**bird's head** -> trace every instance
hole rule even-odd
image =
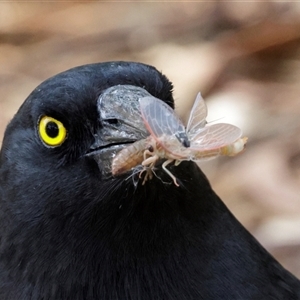
[[[117,186],[123,183],[125,177],[113,178],[110,172],[112,157],[126,145],[146,137],[148,133],[144,126],[139,109],[138,99],[148,95],[152,95],[165,101],[173,107],[172,85],[165,76],[152,67],[140,63],[112,62],[78,67],[59,74],[45,81],[34,90],[25,101],[8,126],[3,141],[0,160],[0,168],[1,186],[5,185],[2,198],[13,199],[20,218],[31,218],[33,211],[37,219],[45,216],[45,212],[53,213],[51,206],[59,207],[67,213],[67,208],[73,207],[76,212],[80,211],[81,206],[89,205],[93,207],[94,203],[90,199],[96,202],[100,199],[107,199],[107,193],[119,201],[120,197],[113,196],[112,190],[117,193]]]
[[[0,164],[1,192],[0,196],[4,226],[8,225],[13,220],[15,224],[35,226],[43,220],[43,224],[48,227],[55,223],[50,220],[61,218],[61,226],[75,222],[80,218],[85,222],[91,222],[92,218],[84,218],[88,213],[97,214],[97,209],[106,211],[105,204],[118,209],[134,194],[136,188],[131,180],[124,181],[128,174],[114,179],[110,173],[111,160],[114,154],[126,145],[149,135],[144,126],[139,109],[138,99],[149,94],[166,102],[173,108],[172,85],[168,79],[154,68],[140,63],[114,62],[78,67],[59,74],[45,81],[32,92],[22,105],[6,129],[1,151]],[[141,191],[141,199],[145,196],[145,187]],[[148,189],[153,190],[153,182]],[[20,222],[15,222],[16,217]],[[68,217],[70,222],[66,222]]]
[[[174,169],[174,174],[190,186],[186,188],[175,188],[167,175],[159,170],[159,178],[155,177],[144,185],[139,181],[137,187],[133,180],[126,180],[128,173],[115,178],[110,173],[112,156],[128,144],[144,138],[148,135],[139,110],[139,99],[148,95],[161,99],[173,107],[172,86],[168,79],[154,68],[140,63],[114,62],[78,67],[59,74],[45,81],[32,92],[22,105],[7,127],[2,145],[0,156],[0,262],[5,262],[5,270],[9,270],[8,276],[20,281],[29,279],[36,284],[42,279],[51,282],[74,280],[66,275],[72,272],[78,274],[77,279],[88,283],[88,277],[105,278],[110,282],[107,270],[117,269],[115,274],[125,271],[124,266],[138,257],[145,257],[146,253],[159,263],[162,253],[172,253],[175,243],[182,243],[186,235],[177,233],[185,231],[191,225],[183,223],[181,218],[194,220],[202,209],[193,204],[197,202],[188,188],[198,188],[203,183],[202,189],[196,192],[200,198],[210,192],[207,180],[193,163],[184,162]],[[165,185],[164,178],[171,183]],[[86,274],[87,270],[96,274]],[[123,266],[117,265],[123,260]]]

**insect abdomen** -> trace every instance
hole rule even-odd
[[[112,162],[112,174],[115,175],[119,175],[142,163],[143,159],[143,152],[145,151],[146,145],[146,141],[147,140],[144,139],[137,141],[121,150],[115,157]]]

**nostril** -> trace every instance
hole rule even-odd
[[[119,121],[117,120],[119,119],[113,118],[109,119],[107,119],[106,122],[110,124],[118,124]]]

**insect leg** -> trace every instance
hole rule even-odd
[[[151,180],[153,177],[152,170],[156,162],[159,158],[159,157],[156,153],[155,155],[156,147],[156,143],[151,140],[149,147],[144,151],[143,156],[144,159],[142,163],[142,166],[144,166],[144,169],[140,172],[139,177],[140,179],[143,172],[146,171],[146,174],[142,183],[143,186],[148,179]]]
[[[178,186],[180,185],[177,182],[176,177],[165,167],[169,164],[175,160],[173,159],[169,159],[165,161],[162,165],[163,170],[172,178],[175,185]]]
[[[146,158],[142,163],[142,164],[144,167],[144,169],[140,172],[139,176],[140,178],[142,174],[145,170],[147,172],[144,178],[144,180],[142,184],[143,186],[148,179],[151,180],[153,176],[152,172],[152,168],[153,168],[156,162],[159,158],[157,155],[153,155],[155,153],[152,153],[152,154],[153,156]],[[151,152],[147,150],[144,152],[148,151],[150,154]]]
[[[183,161],[179,160],[175,160],[175,164],[174,162],[175,166],[177,166]]]
[[[153,167],[158,159],[159,159],[158,154],[157,156],[156,154],[152,156],[145,159],[142,163],[143,166],[146,166]]]

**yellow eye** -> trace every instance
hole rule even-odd
[[[43,142],[49,146],[55,147],[60,145],[65,141],[67,133],[66,129],[63,124],[59,121],[51,117],[45,116],[44,116],[40,119],[38,127],[39,134]]]

